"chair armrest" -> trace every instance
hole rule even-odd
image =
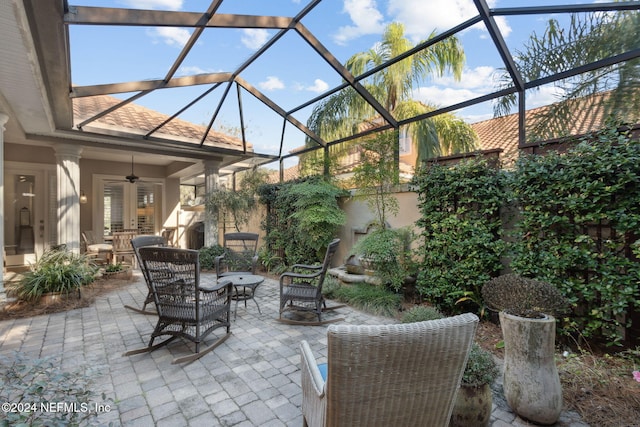
[[[303,340],[300,345],[301,355],[301,371],[302,375],[307,375],[314,390],[318,397],[324,397],[324,387],[325,383],[322,376],[315,358],[307,341]]]
[[[323,267],[320,263],[320,265],[311,265],[299,264],[295,264],[291,267],[292,271],[294,269],[300,269],[315,270],[319,270]]]
[[[220,274],[221,270],[221,264],[225,257],[225,254],[221,254],[223,255],[216,256],[214,259],[214,263],[216,274]]]
[[[291,269],[305,269],[314,271],[314,273],[297,273],[293,271],[289,271],[281,274],[280,279],[280,283],[283,284],[283,278],[288,277],[292,278],[305,279],[312,279],[319,276],[321,274],[322,266],[323,265],[315,266],[299,264],[296,264],[291,267]]]
[[[326,415],[326,404],[325,385],[310,347],[308,343],[303,340],[300,345],[301,355],[301,376],[302,398],[302,412],[305,420],[309,426],[324,426]]]

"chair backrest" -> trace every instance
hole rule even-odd
[[[93,230],[86,230],[81,233],[84,242],[86,246],[96,244],[102,243],[104,242],[104,238],[99,238]]]
[[[112,242],[114,254],[123,253],[130,254],[134,252],[131,242],[131,240],[137,236],[137,231],[123,231],[121,232],[114,232],[112,236],[113,238]]]
[[[381,426],[404,425],[447,426],[452,412],[456,392],[462,377],[479,318],[470,312],[462,315],[430,321],[405,324],[379,325],[330,325],[328,329],[328,369],[326,385],[326,426]]]
[[[240,232],[224,233],[223,246],[225,250],[225,261],[228,271],[254,272],[257,253],[257,248],[259,237],[258,233]]]
[[[340,241],[341,240],[337,238],[330,242],[327,248],[318,280],[318,293],[322,293],[322,287],[327,272],[331,265],[332,260],[338,248]]]
[[[168,315],[176,316],[181,311],[189,312],[195,310],[196,318],[199,304],[200,293],[198,291],[200,276],[199,252],[194,250],[164,247],[152,247],[148,246],[138,248],[139,255],[144,274],[149,278],[150,288],[160,317]]]
[[[142,261],[140,258],[139,249],[143,247],[162,247],[166,246],[165,240],[162,236],[150,235],[141,235],[135,237],[131,239],[130,244],[134,251],[135,256],[138,264],[142,270],[145,280],[148,286],[150,286],[150,281],[146,274],[146,270],[142,266]]]

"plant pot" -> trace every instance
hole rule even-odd
[[[546,425],[554,424],[558,419],[562,410],[562,389],[554,358],[555,352],[555,318],[547,315],[543,318],[537,319],[525,318],[500,312],[500,320],[504,341],[504,375],[503,382],[505,399],[514,412],[523,418],[536,423]]]
[[[50,292],[42,295],[39,301],[40,305],[46,306],[56,304],[65,301],[70,298],[71,293],[54,292]],[[75,291],[73,294],[75,295]]]
[[[449,427],[484,427],[488,426],[491,414],[493,401],[491,388],[488,384],[478,385],[461,384],[456,395],[452,415],[450,419]]]
[[[107,279],[127,280],[132,278],[132,269],[130,268],[126,268],[125,269],[118,271],[108,272],[104,271],[103,276],[106,280]]]

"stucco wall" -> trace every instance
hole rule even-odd
[[[334,266],[343,264],[348,256],[351,248],[366,229],[375,218],[374,214],[367,205],[366,201],[354,199],[354,197],[340,199],[340,205],[347,215],[347,222],[340,229],[337,236],[341,241],[338,251],[334,259]],[[417,194],[408,190],[407,186],[403,186],[394,195],[397,199],[399,203],[399,210],[397,215],[387,217],[388,224],[393,228],[400,228],[408,226],[415,227],[415,223],[420,216],[417,205]]]

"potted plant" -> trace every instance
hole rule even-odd
[[[52,300],[52,296],[65,297],[72,293],[77,291],[79,297],[81,287],[94,281],[97,269],[85,256],[68,251],[64,245],[47,250],[31,267],[29,271],[25,272],[21,280],[8,289],[9,293],[21,300],[34,302],[40,300],[43,296]]]
[[[492,393],[491,386],[497,377],[499,372],[497,364],[491,353],[474,343],[471,349],[456,398],[449,426],[454,427],[484,427],[488,425],[492,409]]]
[[[411,258],[410,245],[412,234],[411,230],[405,229],[376,228],[361,239],[352,247],[350,254],[357,256],[363,267],[380,280],[381,284],[390,285],[395,291],[399,291],[407,279],[411,276],[413,263]]]
[[[559,418],[563,406],[561,385],[555,362],[555,344],[556,316],[564,312],[568,306],[567,301],[557,288],[546,282],[522,277],[516,274],[507,274],[492,279],[483,286],[482,293],[485,303],[489,309],[498,311],[504,340],[504,373],[503,382],[505,399],[514,412],[527,420],[541,424],[554,424]]]
[[[103,276],[108,279],[128,279],[132,277],[132,272],[131,267],[120,262],[115,263],[107,265],[104,270]]]

